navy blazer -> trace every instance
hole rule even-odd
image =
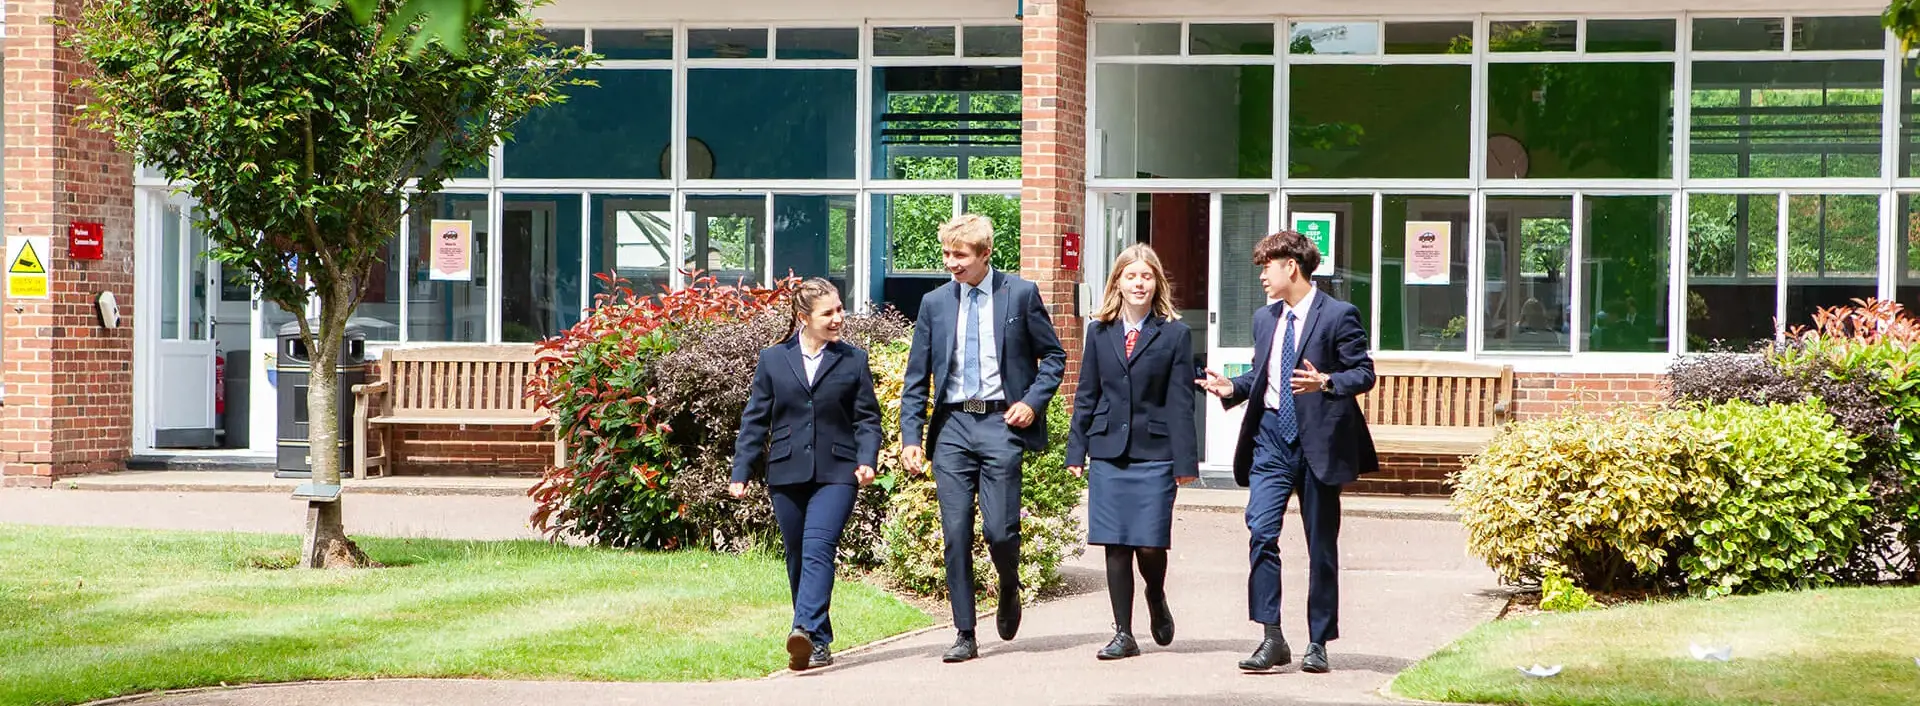
[[[1377,452],[1356,397],[1372,389],[1376,379],[1367,336],[1355,306],[1317,290],[1306,318],[1300,357],[1331,377],[1324,392],[1297,394],[1295,400],[1299,421],[1299,443],[1313,473],[1325,485],[1343,485],[1355,481],[1358,475],[1378,471]],[[1267,366],[1284,303],[1277,302],[1254,313],[1255,355],[1251,371],[1233,379],[1234,393],[1222,402],[1228,410],[1250,399],[1259,406],[1269,380]],[[1248,486],[1255,440],[1261,415],[1257,409],[1249,409],[1242,422],[1234,462],[1235,480],[1242,486]]]
[[[747,405],[743,411],[733,464],[732,482],[746,482],[754,469],[765,463],[767,485],[786,485],[812,482],[855,484],[854,470],[862,465],[876,468],[882,436],[881,419],[867,352],[843,342],[831,342],[824,347],[815,383],[808,384],[798,335],[760,353]]]
[[[1047,443],[1046,411],[1064,376],[1065,354],[1036,285],[1015,275],[996,271],[991,273],[993,310],[1000,376],[1007,403],[1024,402],[1035,411],[1035,420],[1029,427],[1014,430],[1028,451],[1045,450]],[[931,425],[935,432],[944,421],[945,385],[955,363],[953,353],[960,306],[961,286],[952,281],[923,296],[906,369],[900,414],[903,445],[922,447],[929,421],[929,402],[933,403]]]
[[[1191,329],[1183,323],[1150,316],[1143,322],[1131,359],[1125,355],[1125,324],[1119,320],[1091,323],[1086,334],[1071,429],[1065,457],[1067,466],[1085,466],[1085,458],[1171,461],[1174,477],[1198,477],[1198,448],[1194,425],[1194,372]]]

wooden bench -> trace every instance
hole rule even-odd
[[[1377,379],[1374,389],[1359,399],[1378,451],[1383,454],[1470,455],[1483,451],[1501,426],[1513,417],[1513,376],[1511,366],[1481,363],[1428,360],[1375,359]]]
[[[551,422],[546,411],[524,397],[524,386],[536,370],[537,347],[531,344],[439,346],[389,349],[382,355],[379,381],[354,386],[353,478],[366,478],[371,473],[391,472],[398,461],[394,435],[398,427],[432,425],[476,425],[533,427]],[[562,466],[566,455],[563,442],[556,437],[554,463]],[[377,455],[368,443],[373,439],[379,439]]]

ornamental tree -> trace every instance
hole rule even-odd
[[[312,359],[310,449],[339,448],[337,361],[348,319],[363,296],[370,273],[397,232],[406,196],[434,194],[453,173],[483,166],[493,144],[510,136],[508,128],[537,108],[562,102],[572,72],[592,59],[575,49],[558,49],[541,37],[532,9],[545,1],[487,0],[466,20],[465,52],[455,53],[432,41],[417,50],[381,40],[391,22],[419,24],[419,15],[402,12],[407,0],[379,0],[362,22],[341,6],[318,6],[307,0],[94,0],[85,8],[71,41],[97,70],[77,84],[91,95],[79,119],[113,137],[121,149],[157,169],[200,204],[212,257],[246,276],[259,295],[293,315]],[[365,557],[344,533],[339,502],[324,504],[310,522],[302,562],[307,567],[364,565]],[[315,452],[311,458],[314,482],[338,484],[342,471],[339,453]]]

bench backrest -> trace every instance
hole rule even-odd
[[[383,375],[391,384],[392,414],[404,416],[428,416],[451,413],[464,417],[521,417],[537,412],[540,407],[523,395],[524,386],[536,369],[537,346],[533,344],[496,344],[485,345],[439,346],[389,349],[383,356]]]
[[[1441,427],[1488,427],[1500,425],[1510,416],[1513,385],[1512,367],[1507,365],[1452,361],[1375,359],[1376,387],[1358,400],[1369,424]]]

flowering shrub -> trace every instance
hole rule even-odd
[[[569,446],[570,467],[551,469],[531,493],[537,502],[534,526],[553,537],[577,537],[605,546],[668,549],[697,546],[736,552],[778,546],[779,534],[766,490],[756,483],[745,498],[735,500],[726,493],[740,421],[759,351],[783,339],[791,325],[786,302],[797,280],[789,279],[769,288],[723,287],[704,277],[688,289],[642,298],[616,282],[614,295],[603,295],[584,321],[541,347],[545,370],[528,388],[554,412]],[[849,566],[886,569],[896,585],[922,594],[944,594],[938,515],[931,478],[907,478],[901,460],[898,416],[912,325],[894,310],[848,316],[843,339],[867,351],[882,412],[883,439],[876,482],[861,492],[841,544],[840,560]],[[1081,551],[1081,528],[1072,513],[1085,486],[1062,467],[1067,419],[1059,400],[1049,413],[1053,433],[1047,453],[1028,454],[1025,469],[1022,576],[1027,600],[1058,583],[1060,564]]]

